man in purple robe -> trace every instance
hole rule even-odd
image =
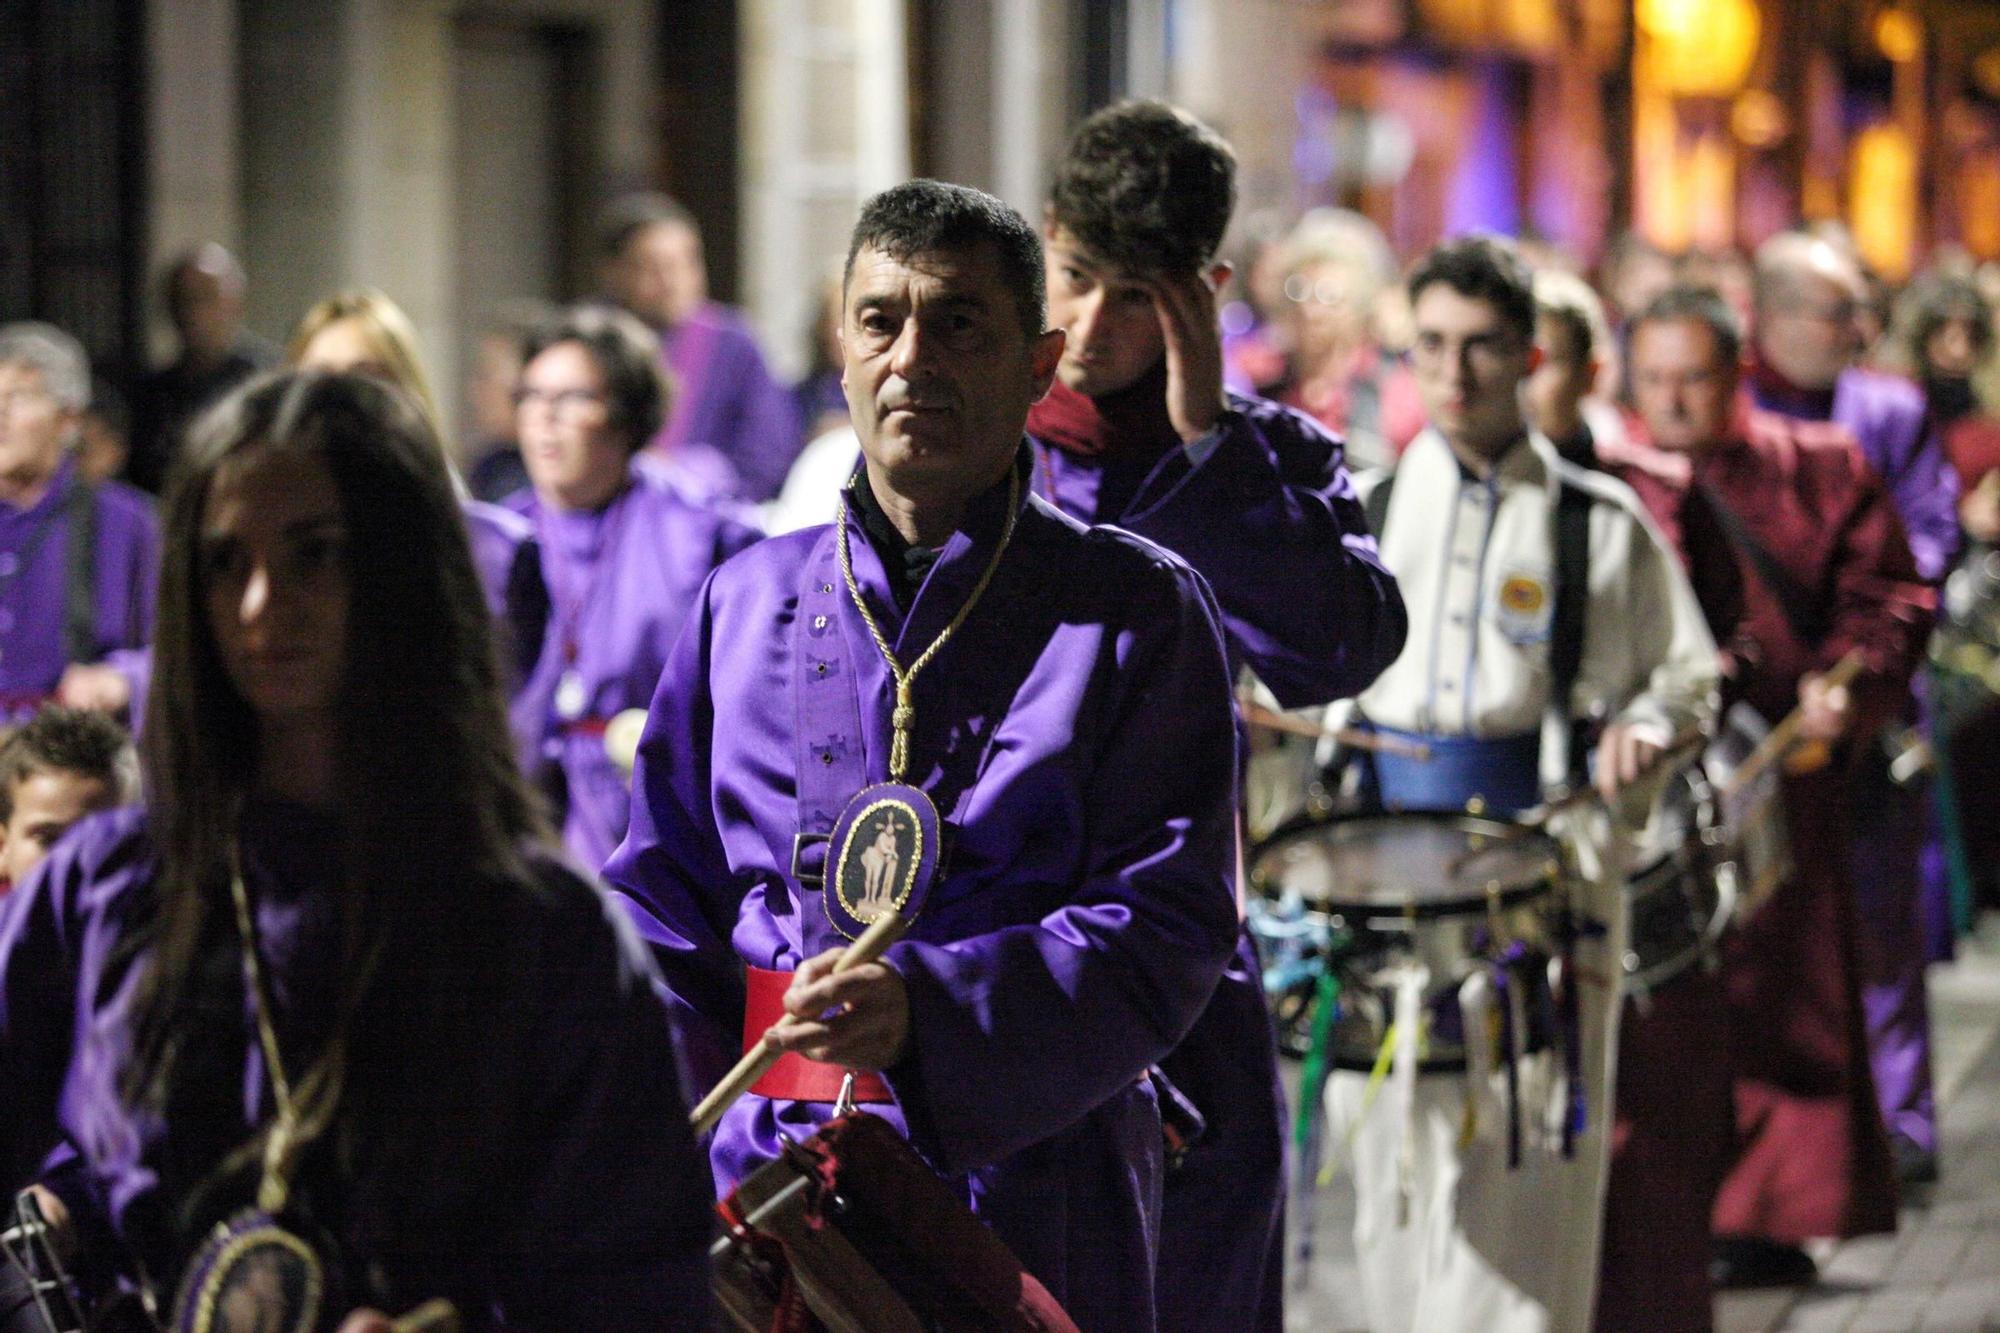
[[[1787,232],[1765,243],[1756,256],[1756,344],[1750,386],[1757,407],[1794,419],[1832,422],[1847,429],[1895,502],[1919,574],[1931,583],[1943,578],[1959,542],[1956,476],[1931,425],[1923,393],[1911,382],[1853,365],[1859,346],[1853,314],[1867,291],[1854,259],[1823,238]],[[1920,895],[1920,843],[1924,826],[1925,786],[1892,784],[1882,763],[1871,783],[1879,798],[1861,802],[1853,843],[1853,881],[1860,899],[1863,994],[1876,1087],[1902,1176],[1911,1182],[1935,1178],[1937,1142]]]
[[[866,204],[851,243],[844,292],[845,386],[864,455],[837,523],[766,540],[710,579],[662,677],[638,757],[631,833],[604,873],[625,894],[678,1002],[696,1091],[706,1090],[763,1029],[745,1010],[782,1013],[774,1035],[800,1062],[780,1066],[722,1118],[710,1151],[724,1190],[829,1117],[844,1067],[859,1072],[854,1094],[907,1135],[1086,1330],[1151,1330],[1163,1152],[1159,1107],[1147,1071],[1183,1038],[1215,990],[1237,935],[1232,889],[1235,738],[1224,644],[1201,578],[1168,551],[1114,528],[1086,528],[1029,493],[1024,417],[1055,374],[1065,335],[1044,329],[1042,257],[1033,229],[1004,205],[971,189],[917,180]],[[845,857],[828,854],[828,834],[858,792],[887,780],[942,821],[943,865],[903,898],[910,933],[873,964],[830,973],[851,929],[834,900]]]
[[[152,628],[153,586],[158,558],[158,527],[145,496],[118,482],[92,483],[82,475],[74,450],[78,419],[89,402],[90,380],[84,351],[67,333],[46,324],[20,323],[0,327],[0,723],[21,720],[60,691],[65,701],[120,712],[133,702]]]
[[[517,728],[525,715],[538,749],[543,784],[558,790],[565,842],[585,867],[600,867],[625,834],[629,801],[627,777],[606,749],[607,728],[623,711],[645,708],[659,680],[661,667],[704,580],[717,564],[756,539],[757,533],[711,504],[690,499],[677,484],[631,462],[656,428],[669,400],[648,333],[622,312],[583,306],[531,337],[517,395],[521,451],[533,485],[508,501],[538,541],[550,612],[539,659],[514,706]]]
[[[674,409],[649,446],[673,467],[699,478],[706,488],[760,502],[775,495],[804,441],[795,403],[788,389],[772,377],[750,329],[733,310],[709,300],[701,237],[692,213],[677,202],[655,193],[622,198],[611,207],[600,231],[601,284],[613,301],[649,325],[659,336],[664,362],[677,384]]]
[[[1160,102],[1131,102],[1100,111],[1080,126],[1057,170],[1044,230],[1051,321],[1068,335],[1056,382],[1029,414],[1038,493],[1081,521],[1115,524],[1174,550],[1202,573],[1216,594],[1233,662],[1253,668],[1286,707],[1321,704],[1360,691],[1401,652],[1407,624],[1395,579],[1380,565],[1335,438],[1297,410],[1225,392],[1215,293],[1230,271],[1214,261],[1233,207],[1235,158],[1227,142],[1189,115]],[[1255,949],[1246,933],[1213,1003],[1162,1069],[1205,1118],[1205,1131],[1167,1178],[1158,1281],[1162,1329],[1279,1329],[1282,1325],[1283,1118],[1274,1040]]]

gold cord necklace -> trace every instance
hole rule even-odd
[[[890,781],[904,783],[908,761],[909,740],[914,724],[913,683],[920,671],[937,655],[977,605],[993,579],[1014,532],[1020,508],[1020,477],[1018,469],[1009,469],[1010,485],[1006,523],[996,548],[972,592],[953,618],[906,670],[900,666],[887,639],[868,606],[852,570],[847,529],[848,499],[844,489],[836,522],[838,562],[850,596],[888,668],[895,685],[896,703],[892,715],[892,740],[889,767]],[[854,484],[868,484],[864,473]]]

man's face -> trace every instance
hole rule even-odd
[[[1053,224],[1045,229],[1045,260],[1050,323],[1067,335],[1058,373],[1065,387],[1088,396],[1103,396],[1127,388],[1151,370],[1164,354],[1164,335],[1150,285],[1136,275],[1127,274],[1089,253],[1066,228]]]
[[[1525,393],[1529,419],[1538,430],[1558,440],[1574,435],[1580,422],[1580,404],[1593,388],[1596,375],[1595,363],[1581,351],[1575,332],[1565,319],[1541,318],[1537,326],[1537,343],[1543,353],[1539,364],[1527,378]]]
[[[1731,432],[1740,369],[1721,358],[1713,330],[1699,319],[1647,320],[1633,329],[1628,355],[1633,402],[1655,445],[1674,452],[1695,452],[1727,439]]]
[[[1029,407],[1047,391],[1063,352],[1064,335],[1055,329],[1030,338],[1022,328],[1018,293],[1008,289],[991,246],[982,244],[897,258],[867,246],[856,255],[846,283],[842,329],[843,383],[851,418],[871,470],[905,496],[961,504],[1001,478],[1020,443]]]
[[[1828,390],[1851,363],[1860,347],[1856,319],[1860,294],[1857,286],[1830,269],[1797,274],[1791,299],[1759,312],[1756,325],[1759,351],[1764,361],[1792,384],[1807,390]]]
[[[46,391],[41,369],[16,362],[0,364],[0,477],[12,488],[36,487],[54,474],[61,462],[63,448],[76,427],[78,413],[63,407]]]
[[[1413,308],[1414,336],[1409,357],[1429,422],[1452,444],[1486,456],[1494,456],[1520,436],[1523,425],[1518,391],[1535,358],[1531,340],[1505,322],[1497,308],[1485,299],[1463,295],[1444,282],[1434,282],[1423,289]]]
[[[1303,264],[1284,281],[1285,306],[1293,322],[1294,338],[1303,368],[1316,369],[1321,361],[1336,353],[1347,355],[1369,336],[1371,282],[1358,265],[1329,260],[1316,260]]]
[[[64,833],[87,814],[111,808],[117,802],[114,786],[101,778],[60,769],[33,771],[14,788],[12,815],[0,829],[0,893],[22,882]]]
[[[199,267],[189,266],[180,270],[175,279],[172,315],[175,326],[186,348],[198,356],[218,357],[227,352],[234,343],[244,316],[244,297],[230,281]]]
[[[681,222],[661,222],[640,228],[627,239],[624,249],[603,268],[606,290],[620,305],[655,329],[672,329],[693,315],[707,297],[705,264],[700,238],[693,228]]]

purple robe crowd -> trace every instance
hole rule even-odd
[[[789,388],[773,378],[749,328],[727,307],[711,302],[700,307],[689,319],[661,335],[663,358],[677,386],[672,413],[651,447],[662,456],[697,475],[706,489],[725,494],[734,491],[753,501],[775,496],[804,441],[796,402]]]

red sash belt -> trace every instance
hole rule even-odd
[[[562,723],[561,731],[564,736],[576,735],[602,737],[608,730],[610,719],[602,717],[585,717]]]
[[[842,1082],[849,1071],[839,1065],[817,1062],[789,1051],[749,1089],[754,1094],[777,1100],[832,1103],[838,1099]],[[783,998],[793,978],[793,972],[767,970],[747,966],[743,1048],[746,1053],[758,1043],[766,1030],[784,1015]],[[852,1096],[857,1103],[887,1103],[893,1100],[887,1085],[875,1073],[857,1072]]]

